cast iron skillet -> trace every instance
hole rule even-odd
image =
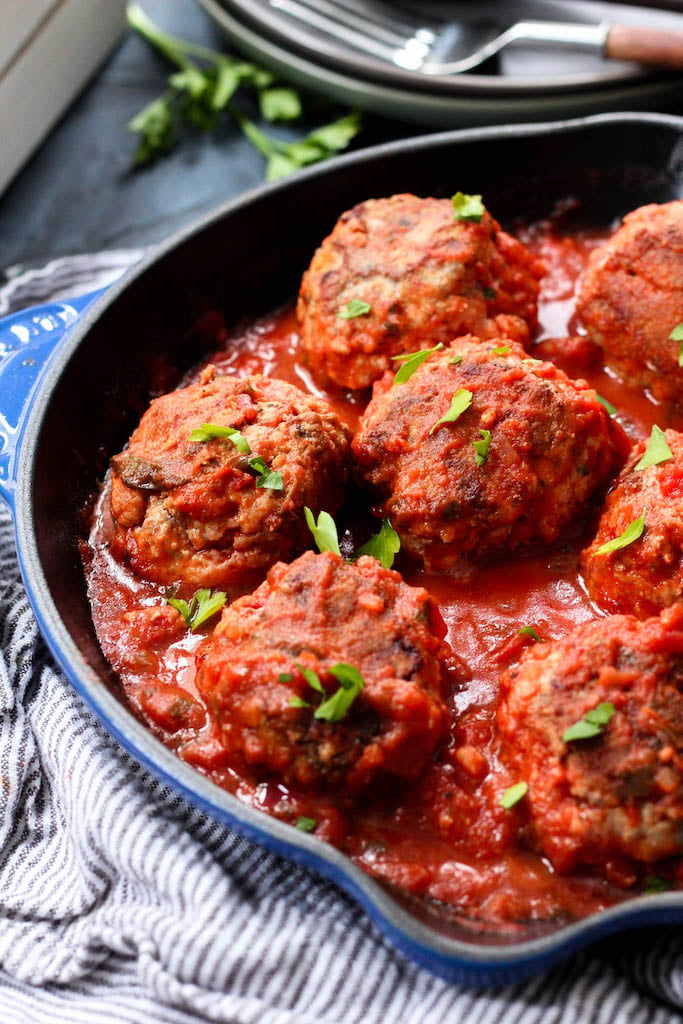
[[[482,193],[495,216],[507,224],[518,215],[538,217],[568,194],[583,200],[587,221],[604,225],[644,202],[677,199],[683,191],[683,118],[623,113],[555,124],[479,129],[424,137],[363,151],[251,192],[173,237],[94,303],[92,298],[21,314],[0,325],[0,351],[10,350],[0,367],[0,491],[14,509],[19,556],[29,596],[47,643],[72,683],[112,733],[137,759],[196,805],[275,852],[321,872],[355,896],[379,926],[404,953],[443,977],[474,984],[502,984],[527,976],[600,936],[632,927],[683,921],[683,892],[640,897],[571,925],[527,923],[510,934],[478,934],[446,921],[374,881],[332,847],[238,802],[169,752],[128,710],[97,644],[86,596],[77,542],[86,535],[88,510],[111,455],[121,449],[146,403],[153,376],[165,362],[172,368],[171,381],[203,356],[205,344],[197,322],[211,310],[221,309],[229,324],[272,310],[293,295],[313,251],[343,210],[366,198],[407,191],[446,197],[457,191]]]

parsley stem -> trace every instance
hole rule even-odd
[[[237,108],[230,104],[227,108],[236,121],[241,130],[253,145],[255,149],[268,159],[270,159],[278,154],[281,150],[277,143],[261,130]]]
[[[136,31],[147,41],[154,46],[171,61],[183,69],[195,66],[184,55],[182,50],[185,45],[182,40],[175,38],[160,31],[148,17],[138,4],[133,3],[128,5],[126,13],[128,25]]]

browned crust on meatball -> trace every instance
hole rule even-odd
[[[683,397],[683,369],[679,365],[679,342],[670,339],[671,332],[683,319],[683,199],[661,205],[653,204],[637,209],[625,217],[622,226],[606,244],[592,253],[589,259],[577,303],[577,311],[591,339],[603,348],[606,359],[629,381],[647,388],[661,401],[674,401]]]
[[[200,382],[156,399],[145,413],[126,450],[112,460],[113,471],[111,505],[115,529],[111,550],[126,560],[138,575],[161,584],[186,583],[212,587],[239,587],[255,583],[276,560],[291,558],[307,546],[310,537],[303,514],[304,505],[317,512],[324,508],[333,513],[341,503],[347,472],[348,433],[328,404],[282,381],[259,377],[215,376],[211,368]],[[282,472],[283,490],[257,487],[257,474],[228,437],[199,442],[190,441],[190,434],[204,422],[235,428],[248,440],[252,455],[260,455],[271,470]]]
[[[519,665],[502,676],[498,722],[505,756],[519,780],[528,782],[527,807],[531,819],[534,841],[560,871],[569,871],[578,864],[603,864],[607,857],[625,857],[648,863],[683,853],[683,694],[683,608],[677,605],[642,623],[631,616],[614,616],[582,625],[558,642],[539,644],[525,653]],[[601,734],[591,739],[563,742],[564,732],[600,703],[613,703],[615,712]]]
[[[451,200],[401,195],[362,202],[341,216],[330,236],[322,242],[302,280],[297,309],[307,361],[317,379],[353,389],[365,388],[390,368],[393,355],[432,346],[471,331],[485,338],[502,334],[526,345],[537,324],[537,302],[542,266],[519,241],[506,234],[486,211],[479,222],[455,220]],[[354,298],[369,303],[370,313],[346,320],[338,318],[339,310]]]
[[[351,446],[361,478],[374,487],[405,549],[436,571],[450,570],[464,557],[478,557],[496,550],[510,550],[534,541],[551,542],[578,516],[615,467],[616,455],[608,416],[585,381],[573,381],[551,364],[528,359],[523,349],[506,338],[485,342],[470,336],[456,340],[448,349],[430,356],[406,383],[395,385],[390,374],[378,382]],[[448,410],[453,395],[460,389],[471,392],[471,405],[455,422],[433,427]],[[491,431],[487,461],[478,466],[474,442],[481,441],[481,430]]]
[[[683,597],[683,434],[668,429],[664,435],[674,457],[669,461],[640,470],[634,469],[646,450],[646,441],[637,443],[604,504],[596,536],[591,544],[581,555],[580,566],[589,592],[594,601],[608,611],[630,613],[642,618],[655,614]],[[626,547],[607,553],[599,554],[599,547],[623,534],[629,525],[645,513],[645,526],[641,537]]]
[[[407,586],[396,572],[384,569],[375,559],[364,557],[349,565],[336,555],[307,552],[290,565],[277,564],[255,593],[238,600],[225,610],[214,635],[199,654],[197,683],[232,763],[252,765],[309,788],[337,787],[342,798],[346,787],[355,793],[382,777],[415,778],[422,770],[446,729],[447,713],[443,697],[443,626],[433,601],[424,589]],[[329,668],[339,663],[352,664],[361,674],[366,686],[339,722],[329,722],[313,717],[321,696],[307,684],[301,669],[314,670],[329,697],[340,687]],[[292,697],[307,701],[310,707],[291,706]]]

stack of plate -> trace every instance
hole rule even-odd
[[[241,52],[299,86],[311,88],[341,103],[414,122],[446,127],[570,117],[602,111],[655,109],[675,112],[683,102],[683,74],[651,72],[635,65],[612,62],[568,52],[542,53],[522,49],[508,50],[493,68],[449,77],[432,77],[381,61],[311,25],[291,17],[268,0],[198,0]],[[538,0],[419,2],[406,0],[394,5],[385,0],[368,0],[388,12],[409,12],[412,20],[423,18],[427,25],[452,20],[466,37],[483,24],[506,28],[515,21],[528,19],[592,24],[607,20],[650,27],[683,29],[683,6],[669,0],[668,6],[679,10],[665,10],[614,3]]]

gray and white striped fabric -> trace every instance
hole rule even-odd
[[[109,739],[52,663],[40,637],[19,577],[9,514],[0,507],[0,1024],[113,1024],[188,1024],[205,1021],[239,1024],[495,1024],[665,1024],[680,1020],[683,1006],[683,940],[678,930],[636,935],[626,943],[613,940],[598,953],[583,954],[532,981],[492,993],[477,992],[442,982],[404,959],[382,937],[355,903],[332,885],[269,854],[206,817],[155,780]]]

